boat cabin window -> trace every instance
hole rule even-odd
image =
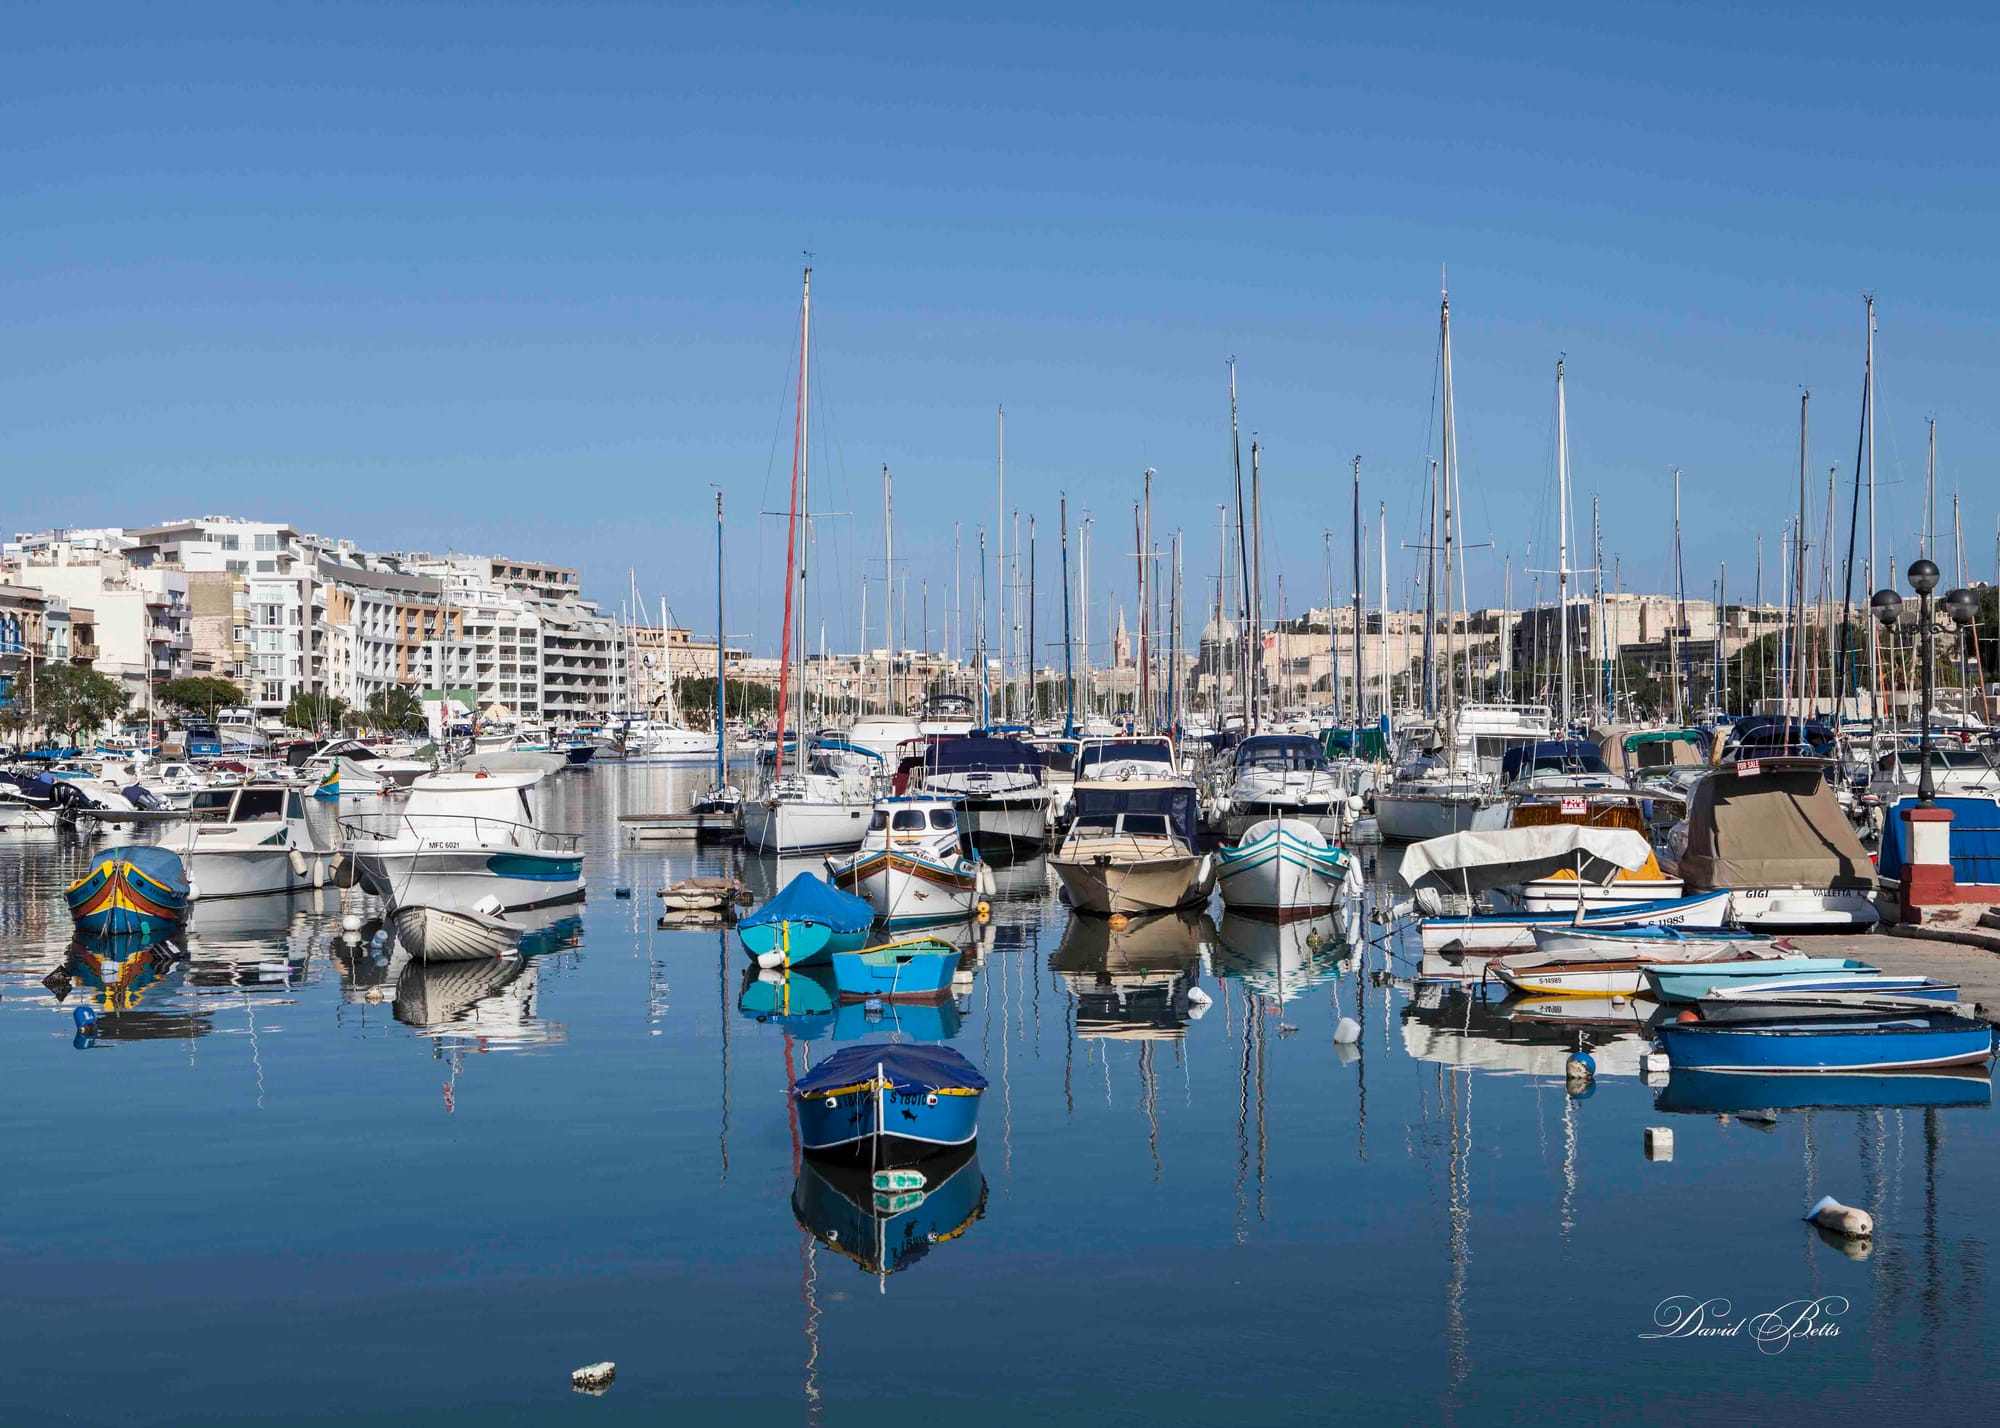
[[[1083,748],[1077,758],[1075,774],[1078,779],[1087,779],[1091,769],[1101,764],[1130,762],[1153,763],[1171,766],[1173,759],[1171,747],[1166,741],[1135,739],[1110,743],[1092,744]]]
[[[926,821],[924,811],[917,809],[898,809],[893,816],[893,829],[897,831],[920,831],[925,827]]]
[[[1324,751],[1317,742],[1302,736],[1255,737],[1239,746],[1235,761],[1238,768],[1256,768],[1277,771],[1302,771],[1326,768],[1327,761]]]
[[[933,808],[929,814],[930,826],[934,829],[949,831],[956,827],[956,820],[953,810],[944,808]]]
[[[285,817],[290,820],[303,821],[305,816],[301,796],[296,792],[289,792],[286,798]]]
[[[226,818],[235,793],[232,789],[198,790],[193,796],[189,811],[196,817],[206,816],[216,818]]]
[[[1165,837],[1169,834],[1168,822],[1164,814],[1134,813],[1126,813],[1123,819],[1123,828],[1126,833],[1138,836]]]
[[[284,789],[248,787],[239,790],[234,820],[240,822],[274,820],[282,818],[286,793]]]
[[[878,808],[873,813],[869,825],[869,832],[880,832],[888,827],[888,816],[886,811]]]
[[[1110,833],[1116,830],[1118,818],[1117,813],[1084,813],[1075,819],[1075,826],[1079,829],[1102,833]]]

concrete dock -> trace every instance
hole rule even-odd
[[[1989,1017],[2000,1016],[2000,931],[1979,925],[1977,918],[1984,909],[1969,907],[1957,922],[1914,928],[1889,927],[1865,934],[1817,934],[1790,938],[1802,951],[1814,956],[1861,958],[1886,972],[1926,976],[1961,984],[1963,1001],[1977,1004],[1980,1013]]]

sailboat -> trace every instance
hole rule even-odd
[[[804,274],[794,462],[787,546],[786,583],[776,735],[762,794],[744,803],[744,842],[754,852],[777,855],[806,852],[843,852],[858,847],[867,829],[875,798],[872,775],[851,761],[811,747],[806,737],[803,673],[809,540],[804,540],[809,509],[809,380],[811,312],[810,287],[811,267]],[[792,746],[787,741],[787,718],[793,723]],[[866,761],[879,767],[879,757]]]
[[[726,679],[726,627],[724,621],[724,551],[723,496],[719,490],[716,495],[717,539],[717,616],[714,731],[715,784],[695,800],[691,811],[698,813],[733,815],[739,811],[743,800],[743,791],[727,781]]]
[[[631,763],[684,763],[705,762],[717,755],[721,744],[720,727],[712,734],[689,727],[679,706],[666,632],[669,627],[667,606],[663,596],[660,603],[661,635],[659,681],[665,692],[668,716],[663,720],[647,719],[627,721],[623,738],[625,760]]]

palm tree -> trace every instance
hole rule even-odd
[[[366,703],[367,722],[372,726],[386,731],[421,732],[427,728],[427,722],[422,703],[412,691],[405,687],[394,686],[372,693]]]

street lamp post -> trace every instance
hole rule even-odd
[[[1920,771],[1917,806],[1928,809],[1936,806],[1932,768],[1931,708],[1934,684],[1934,637],[1943,631],[1933,618],[1933,594],[1940,578],[1939,568],[1929,559],[1919,559],[1908,568],[1907,577],[1920,602],[1916,634],[1921,643],[1921,680]],[[1977,599],[1967,588],[1949,590],[1942,602],[1953,623],[1953,633],[1957,635],[1975,618]],[[1901,596],[1892,588],[1883,588],[1871,596],[1871,608],[1880,623],[1890,629],[1897,624],[1903,602]]]

